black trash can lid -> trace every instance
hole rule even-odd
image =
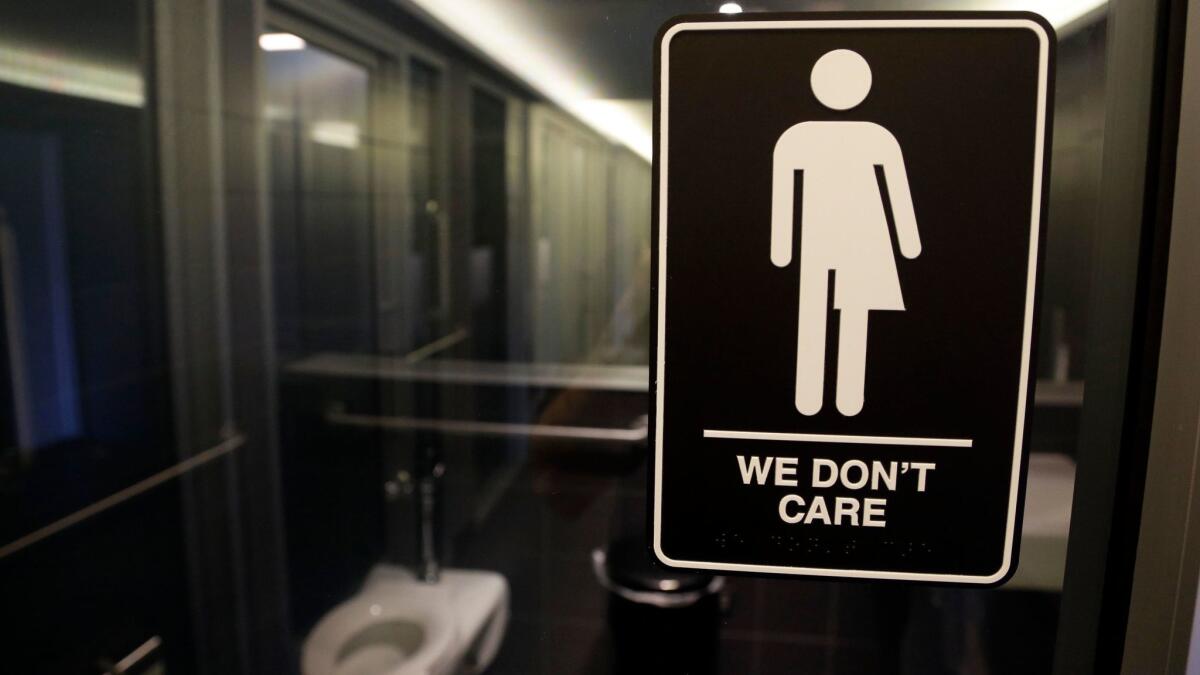
[[[698,572],[668,568],[655,561],[642,538],[625,537],[609,543],[605,566],[610,580],[615,585],[636,591],[648,591],[658,593],[688,593],[703,592],[713,587],[714,576]]]

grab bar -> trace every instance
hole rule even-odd
[[[461,327],[448,334],[410,352],[403,357],[403,362],[411,365],[422,361],[430,356],[450,348],[465,340],[470,334],[469,330]]]
[[[394,431],[430,431],[453,435],[472,436],[527,437],[550,439],[631,443],[644,442],[648,436],[648,416],[640,416],[632,427],[624,428],[531,424],[423,418],[353,414],[334,407],[327,412],[325,418],[328,423],[339,426],[379,429]]]
[[[104,675],[127,675],[137,672],[158,672],[158,662],[161,658],[161,648],[163,644],[163,639],[155,634],[115,664],[108,665]],[[149,661],[153,657],[157,657],[154,662]]]
[[[64,517],[6,544],[0,545],[0,560],[6,557],[143,493],[165,482],[183,475],[197,467],[237,450],[245,444],[246,439],[242,434],[238,433],[228,437],[215,445],[190,457],[88,505]]]

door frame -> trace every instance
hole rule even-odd
[[[1144,495],[1155,493],[1146,480],[1151,447],[1171,222],[1182,59],[1181,13],[1186,0],[1112,0],[1107,21],[1105,127],[1099,212],[1092,253],[1085,379],[1087,386],[1078,442],[1077,469],[1054,666],[1056,675],[1117,672],[1125,655],[1136,660],[1145,627],[1129,608],[1147,600],[1143,588],[1134,589],[1133,580]],[[1133,663],[1134,673],[1151,672]]]
[[[1200,194],[1191,187],[1200,184],[1200,0],[1191,0],[1186,8],[1182,2],[1172,7],[1170,40],[1178,52],[1181,90],[1167,92],[1166,104],[1178,110],[1174,149],[1165,146],[1166,158],[1174,161],[1173,195],[1169,198],[1172,220],[1166,266],[1165,291],[1152,424],[1136,558],[1134,569],[1122,671],[1129,674],[1197,672],[1200,664],[1189,649],[1196,636],[1197,591],[1200,586],[1200,532],[1191,523],[1200,521],[1200,358],[1197,337],[1200,333],[1200,234]]]

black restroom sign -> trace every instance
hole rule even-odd
[[[705,570],[992,585],[1008,578],[1016,566],[1033,381],[1032,356],[1041,234],[1046,202],[1054,32],[1042,18],[1026,13],[828,14],[677,18],[660,30],[656,59],[654,446],[652,525],[654,554],[667,565]]]

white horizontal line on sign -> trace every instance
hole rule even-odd
[[[944,447],[972,447],[973,443],[972,439],[949,438],[935,438],[825,434],[722,430],[713,430],[705,429],[703,435],[708,438],[803,442],[812,442],[877,445]]]

